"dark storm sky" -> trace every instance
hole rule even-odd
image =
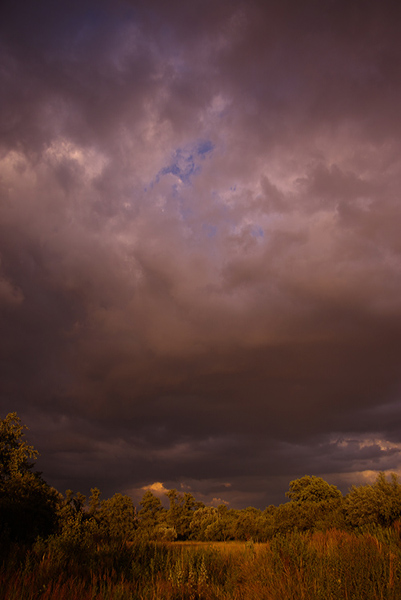
[[[0,18],[0,414],[16,411],[30,428],[29,438],[43,455],[37,463],[47,481],[58,488],[86,492],[96,484],[106,497],[121,491],[138,500],[147,486],[161,493],[167,487],[192,492],[197,499],[238,507],[282,502],[290,480],[306,474],[320,475],[345,491],[351,485],[370,481],[378,470],[397,471],[401,468],[401,201],[401,78],[400,9],[392,2],[294,1],[62,1],[4,2]]]

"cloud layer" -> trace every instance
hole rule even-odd
[[[30,436],[42,454],[39,464],[46,478],[60,489],[87,490],[96,484],[106,495],[125,490],[137,498],[147,486],[188,489],[207,502],[217,498],[236,506],[282,502],[290,479],[307,474],[321,475],[344,489],[375,471],[400,469],[401,244],[399,235],[401,166],[400,151],[401,52],[395,9],[372,2],[207,2],[177,3],[93,2],[87,0],[63,5],[42,1],[21,11],[18,2],[5,6],[1,27],[0,200],[0,403],[3,414],[16,409],[31,428]]]

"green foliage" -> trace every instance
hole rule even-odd
[[[75,494],[69,489],[60,505],[59,512],[59,532],[48,540],[48,548],[52,555],[57,557],[58,562],[63,565],[65,569],[69,569],[71,564],[77,561],[81,569],[90,571],[97,560],[104,560],[114,565],[113,553],[120,555],[127,546],[127,542],[135,536],[135,509],[130,498],[121,494],[117,494],[107,500],[100,502],[100,491],[96,487],[91,492],[88,509],[84,504],[84,496],[79,493]],[[111,549],[106,553],[105,548]]]
[[[144,495],[140,503],[142,507],[138,514],[138,533],[147,540],[160,540],[171,541],[175,539],[177,535],[175,529],[167,525],[166,518],[167,511],[163,507],[160,499],[155,496],[150,490],[147,490]]]
[[[96,540],[100,539],[100,532],[98,523],[93,516],[85,512],[81,494],[74,495],[71,490],[67,490],[65,498],[61,498],[58,510],[58,521],[59,527],[57,533],[49,538],[48,544],[51,552],[58,556],[58,560],[65,565],[66,569],[72,555],[84,565],[88,568],[89,566],[88,559],[89,553],[93,552],[96,546]]]
[[[92,516],[96,516],[98,513],[100,509],[100,499],[101,493],[99,489],[97,488],[93,488],[89,491],[91,491],[91,495],[89,499],[88,508],[89,508],[88,513]]]
[[[192,533],[190,538],[205,541],[224,541],[234,538],[234,531],[237,520],[235,511],[226,509],[228,508],[224,505],[217,507],[207,507],[203,506],[194,511],[190,525]]]
[[[343,507],[343,496],[336,486],[329,484],[320,477],[312,476],[305,476],[299,479],[291,481],[289,489],[286,495],[290,498],[290,502],[280,505],[274,512],[274,533],[282,533],[294,531],[323,530],[344,526]]]
[[[353,527],[362,527],[367,525],[376,524],[384,527],[388,527],[397,520],[401,518],[401,486],[395,473],[391,474],[389,480],[387,480],[384,473],[379,473],[375,482],[371,485],[366,485],[357,487],[353,486],[346,498],[345,505],[346,520],[349,525]]]
[[[40,474],[32,471],[33,463],[30,459],[36,460],[38,452],[24,440],[24,427],[15,413],[10,413],[0,423],[0,533],[2,545],[6,545],[12,542],[27,543],[32,543],[38,535],[47,536],[54,531],[57,520],[56,514],[59,497],[58,493],[45,483]]]
[[[129,496],[118,493],[111,498],[101,501],[100,508],[98,515],[100,525],[100,529],[103,535],[112,540],[117,541],[124,542],[128,540],[132,540],[135,534],[136,526],[136,511],[131,498]]]
[[[213,526],[217,519],[217,508],[213,507],[202,507],[194,511],[192,518],[190,527],[192,532],[191,537],[198,540],[203,541],[211,539],[215,539],[213,535],[209,536],[210,527],[214,527]]]
[[[277,507],[271,506],[262,511],[252,507],[240,510],[229,509],[225,506],[207,507],[188,493],[181,494],[174,489],[168,491],[169,509],[164,508],[160,499],[148,490],[140,501],[141,508],[138,515],[130,497],[118,493],[106,500],[100,500],[100,489],[92,488],[88,504],[84,495],[67,490],[65,498],[49,486],[33,468],[38,452],[24,440],[24,428],[15,412],[0,421],[0,550],[9,550],[14,541],[21,545],[32,544],[39,535],[49,551],[67,566],[72,556],[79,557],[81,566],[89,568],[102,547],[127,548],[132,542],[136,545],[149,541],[166,542],[193,540],[204,542],[247,541],[254,554],[254,542],[276,541],[287,535],[328,531],[334,528],[350,531],[369,532],[386,543],[382,532],[401,519],[401,486],[395,473],[388,478],[381,472],[372,485],[353,486],[345,498],[336,487],[315,476],[305,476],[291,482],[287,494],[291,501]]]
[[[177,534],[177,539],[182,540],[190,538],[192,533],[191,524],[194,512],[199,508],[203,506],[204,503],[196,502],[194,497],[189,493],[180,494],[174,489],[167,491],[166,496],[169,498],[170,506],[166,516],[167,525],[175,530]]]
[[[259,530],[262,518],[262,512],[252,507],[247,508],[239,511],[237,511],[237,517],[234,532],[234,538],[240,540],[254,540],[258,538]]]
[[[338,500],[342,498],[342,495],[336,486],[328,484],[326,481],[319,477],[313,476],[304,476],[304,477],[290,482],[289,490],[286,494],[292,502],[302,503],[300,502],[319,502],[336,499]]]
[[[30,459],[36,460],[38,453],[32,446],[28,445],[24,439],[24,431],[28,428],[22,425],[17,413],[13,412],[8,414],[3,420],[0,420],[0,483],[2,484],[18,475],[22,475],[32,469],[34,463]]]
[[[138,515],[140,519],[141,523],[147,524],[149,521],[153,522],[158,520],[159,515],[163,513],[164,511],[162,504],[160,499],[153,494],[150,490],[147,490],[144,495],[140,503],[142,507]]]

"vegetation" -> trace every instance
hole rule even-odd
[[[284,535],[276,535],[269,543],[261,544],[232,542],[201,545],[159,542],[136,542],[131,545],[115,545],[107,543],[78,554],[54,541],[49,544],[39,539],[23,557],[17,553],[9,557],[0,570],[0,600],[151,600],[161,598],[165,600],[213,600],[217,599],[250,600],[318,600],[351,598],[357,600],[399,599],[401,595],[401,554],[399,528],[392,528],[370,533],[358,534],[335,530],[324,532],[294,532]]]
[[[401,486],[395,474],[388,479],[381,472],[372,485],[354,486],[345,496],[334,486],[315,476],[305,476],[290,483],[287,503],[262,510],[251,507],[236,511],[225,506],[211,507],[199,502],[189,493],[181,494],[175,490],[168,490],[168,508],[150,491],[145,491],[138,512],[128,496],[118,494],[103,500],[99,489],[93,488],[88,501],[83,494],[68,490],[64,496],[49,486],[34,468],[37,451],[25,442],[24,429],[16,413],[10,413],[0,424],[0,600],[53,600],[216,599],[343,599],[394,599],[401,598]]]
[[[57,524],[57,508],[59,497],[58,493],[47,485],[39,473],[33,471],[33,465],[38,453],[33,447],[28,445],[24,439],[24,431],[26,427],[22,426],[16,413],[10,413],[4,420],[0,420],[0,545],[4,548],[11,543],[16,542],[22,543],[33,542],[38,535],[46,536],[54,532]]]

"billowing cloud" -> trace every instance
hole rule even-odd
[[[217,499],[235,506],[283,501],[289,480],[307,473],[321,475],[344,489],[370,471],[399,469],[401,312],[400,211],[400,50],[396,10],[374,3],[216,2],[172,3],[98,2],[86,1],[62,7],[45,1],[20,11],[17,3],[6,3],[1,26],[0,209],[1,412],[19,411],[42,455],[39,464],[46,478],[61,490],[100,487],[104,495],[130,490],[184,488],[208,502]]]

